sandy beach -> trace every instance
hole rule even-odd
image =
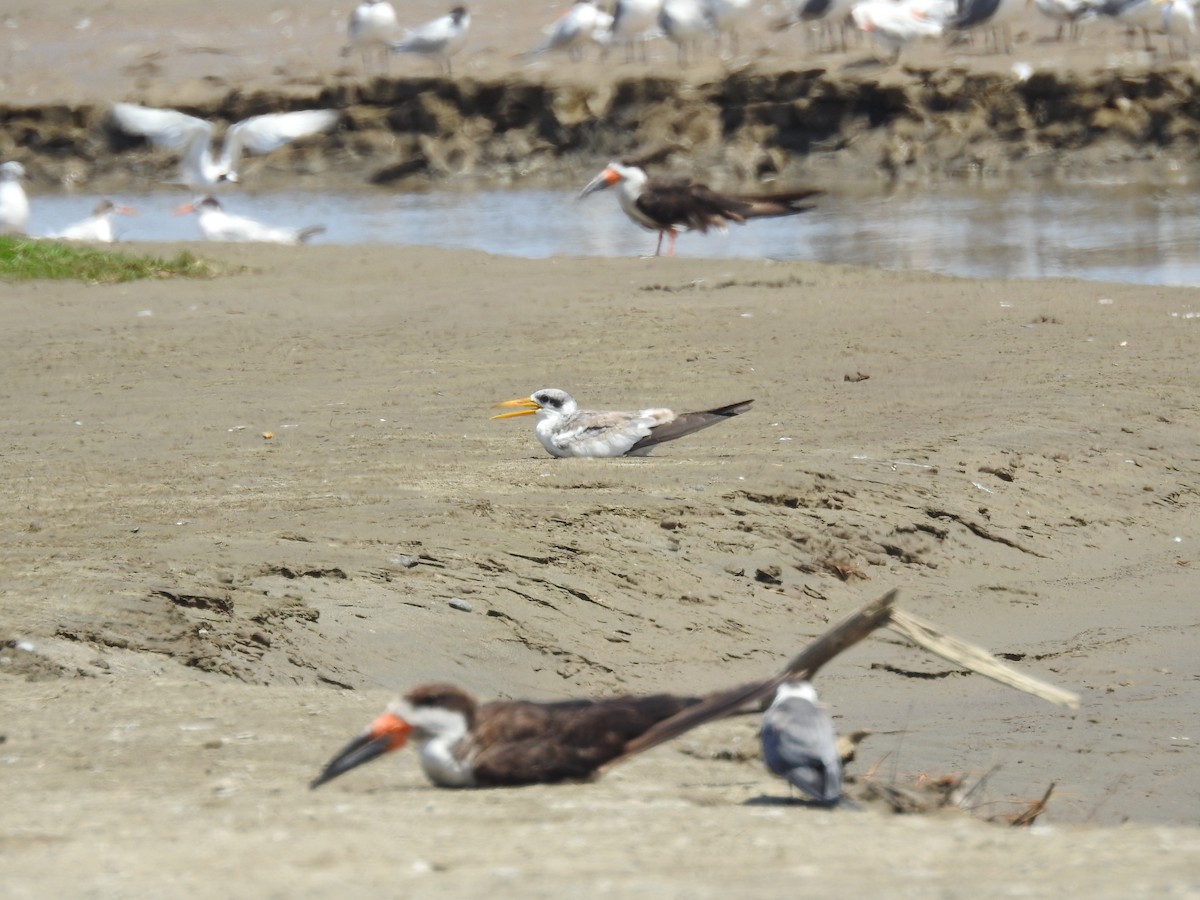
[[[420,249],[200,247],[205,256],[247,271],[210,281],[100,286],[37,284],[6,288],[6,446],[3,697],[7,880],[16,895],[191,892],[216,883],[238,895],[324,894],[333,884],[550,896],[583,879],[599,894],[801,893],[940,892],[1076,892],[1139,897],[1196,890],[1193,601],[1196,394],[1190,353],[1195,291],[1068,282],[983,282],[794,264],[680,260],[519,260]],[[428,787],[411,755],[371,765],[313,793],[306,780],[400,688],[449,679],[483,695],[547,698],[632,692],[713,690],[768,673],[839,617],[893,587],[905,608],[1002,654],[1022,669],[1083,693],[1083,709],[1072,714],[962,672],[880,636],[839,657],[818,680],[841,730],[874,729],[849,772],[911,785],[921,774],[991,775],[976,804],[982,816],[1057,785],[1043,829],[1019,834],[956,814],[903,820],[773,805],[788,793],[756,760],[753,716],[707,727],[584,786],[454,794]],[[490,404],[552,383],[616,409],[663,402],[691,409],[753,396],[754,411],[637,460],[551,460],[525,422],[492,421]]]
[[[1195,362],[1198,290],[1062,281],[989,281],[773,261],[554,258],[534,261],[419,248],[188,246],[226,269],[217,279],[104,286],[45,282],[3,286],[4,546],[0,553],[0,847],[6,896],[319,897],[352,890],[434,897],[715,896],[1179,897],[1200,895],[1196,583],[1200,401]],[[1014,667],[1082,694],[1082,709],[1068,712],[960,670],[880,632],[822,670],[817,683],[840,731],[871,730],[848,769],[852,796],[871,782],[909,787],[950,775],[977,787],[960,809],[910,816],[806,809],[760,764],[752,714],[709,725],[581,785],[454,793],[429,786],[410,752],[363,767],[314,792],[307,781],[398,692],[424,681],[451,680],[482,696],[538,699],[719,689],[767,674],[846,614],[893,588],[903,608],[998,653]],[[240,2],[251,24],[235,33],[220,22],[230,3],[183,10],[125,0],[77,13],[93,52],[131,66],[169,24],[189,48],[236,35],[231,51],[156,56],[157,70],[100,67],[91,81],[67,64],[53,17],[30,7],[11,13],[5,86],[26,106],[226,94],[233,79],[274,91],[350,78],[336,52],[346,10]],[[492,421],[492,404],[553,385],[592,407],[701,409],[753,397],[752,412],[634,460],[555,460],[543,453],[528,419]],[[493,76],[549,7],[507,17],[462,66],[473,78]],[[1026,807],[1054,785],[1048,808],[1031,830],[986,822]],[[8,130],[4,155],[54,156]],[[253,53],[248,44],[291,23],[289,41]],[[303,73],[280,63],[314,34]],[[170,255],[176,246],[124,245],[128,251]],[[1080,51],[1094,64],[1123,44]],[[981,55],[980,73],[1009,64]],[[120,31],[113,10],[139,23]]]

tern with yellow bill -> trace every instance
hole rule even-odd
[[[575,400],[564,391],[553,388],[539,389],[530,396],[497,404],[497,408],[514,407],[515,411],[499,414],[492,418],[510,418],[527,415],[537,415],[535,435],[553,457],[615,457],[647,454],[658,444],[684,436],[746,412],[754,401],[748,400],[709,410],[681,414],[665,408],[653,408],[636,411],[588,411],[579,409]]]

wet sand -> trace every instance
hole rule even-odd
[[[3,668],[6,884],[19,895],[190,892],[213,883],[240,895],[325,893],[335,885],[549,897],[582,880],[603,895],[650,889],[675,895],[959,891],[1057,893],[1140,896],[1195,890],[1194,575],[1197,404],[1191,339],[1196,291],[1063,282],[1005,283],[795,264],[685,260],[518,260],[423,249],[200,247],[205,255],[248,270],[211,281],[100,287],[42,283],[6,288],[4,636]],[[818,680],[841,730],[873,729],[850,773],[911,786],[921,774],[992,775],[972,803],[979,817],[1014,810],[1056,782],[1044,830],[1020,834],[955,813],[921,820],[818,812],[777,803],[788,793],[755,759],[753,716],[702,729],[583,786],[458,794],[429,788],[410,755],[376,763],[311,793],[306,780],[398,690],[421,681],[451,679],[485,696],[557,697],[725,687],[768,672],[847,612],[894,587],[904,607],[1084,695],[1074,714],[960,672],[881,635],[837,659]],[[490,421],[490,404],[553,384],[594,405],[699,407],[755,397],[753,412],[634,460],[551,460],[525,421]]]
[[[0,554],[0,775],[7,811],[0,838],[9,896],[323,896],[350,888],[436,896],[660,895],[665,896],[1186,896],[1199,891],[1194,677],[1198,393],[1192,335],[1200,302],[1196,289],[967,280],[805,264],[687,259],[668,260],[513,259],[418,249],[194,246],[232,271],[215,281],[101,286],[48,283],[4,286],[4,546]],[[450,679],[484,696],[541,698],[722,688],[769,672],[843,615],[894,587],[903,608],[1003,654],[1017,667],[1082,693],[1083,709],[1068,713],[928,658],[882,633],[836,660],[817,681],[841,731],[872,728],[849,775],[902,786],[953,773],[983,784],[963,810],[922,817],[818,812],[794,805],[756,758],[753,715],[706,727],[584,785],[458,793],[430,788],[410,753],[372,764],[312,793],[307,780],[400,689]],[[492,422],[490,404],[546,386],[564,387],[590,406],[699,408],[755,397],[753,412],[634,460],[550,460],[525,421]],[[271,15],[306,16],[334,54],[344,10],[240,4],[247,30],[224,32],[222,3],[181,11],[125,0],[80,30],[137,44],[169,20],[193,49],[228,33],[267,49],[235,55],[243,85],[270,87],[303,76],[273,63],[285,51],[261,38]],[[223,54],[167,52],[161,71],[83,78],[67,64],[38,67],[23,96],[31,104],[227,93],[230,83],[203,80]],[[63,22],[24,9],[13,32],[53,56]],[[981,821],[1025,804],[1056,787],[1037,829],[1015,831]],[[143,36],[114,30],[111,10],[136,14]],[[9,51],[11,63],[42,58],[30,48]],[[504,37],[504,59],[524,46]]]

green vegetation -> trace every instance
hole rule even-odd
[[[152,257],[140,257],[52,241],[0,236],[0,281],[55,280],[78,280],[91,283],[117,283],[149,278],[210,278],[222,273],[218,267],[184,251],[169,260]]]

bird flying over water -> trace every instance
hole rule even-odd
[[[306,110],[258,115],[237,122],[226,131],[220,154],[214,156],[212,123],[176,110],[151,108],[127,103],[114,103],[112,109],[112,121],[124,133],[143,136],[159,147],[181,151],[179,182],[194,190],[207,191],[223,183],[240,181],[237,170],[243,152],[264,154],[304,137],[331,129],[340,115],[335,109]]]

